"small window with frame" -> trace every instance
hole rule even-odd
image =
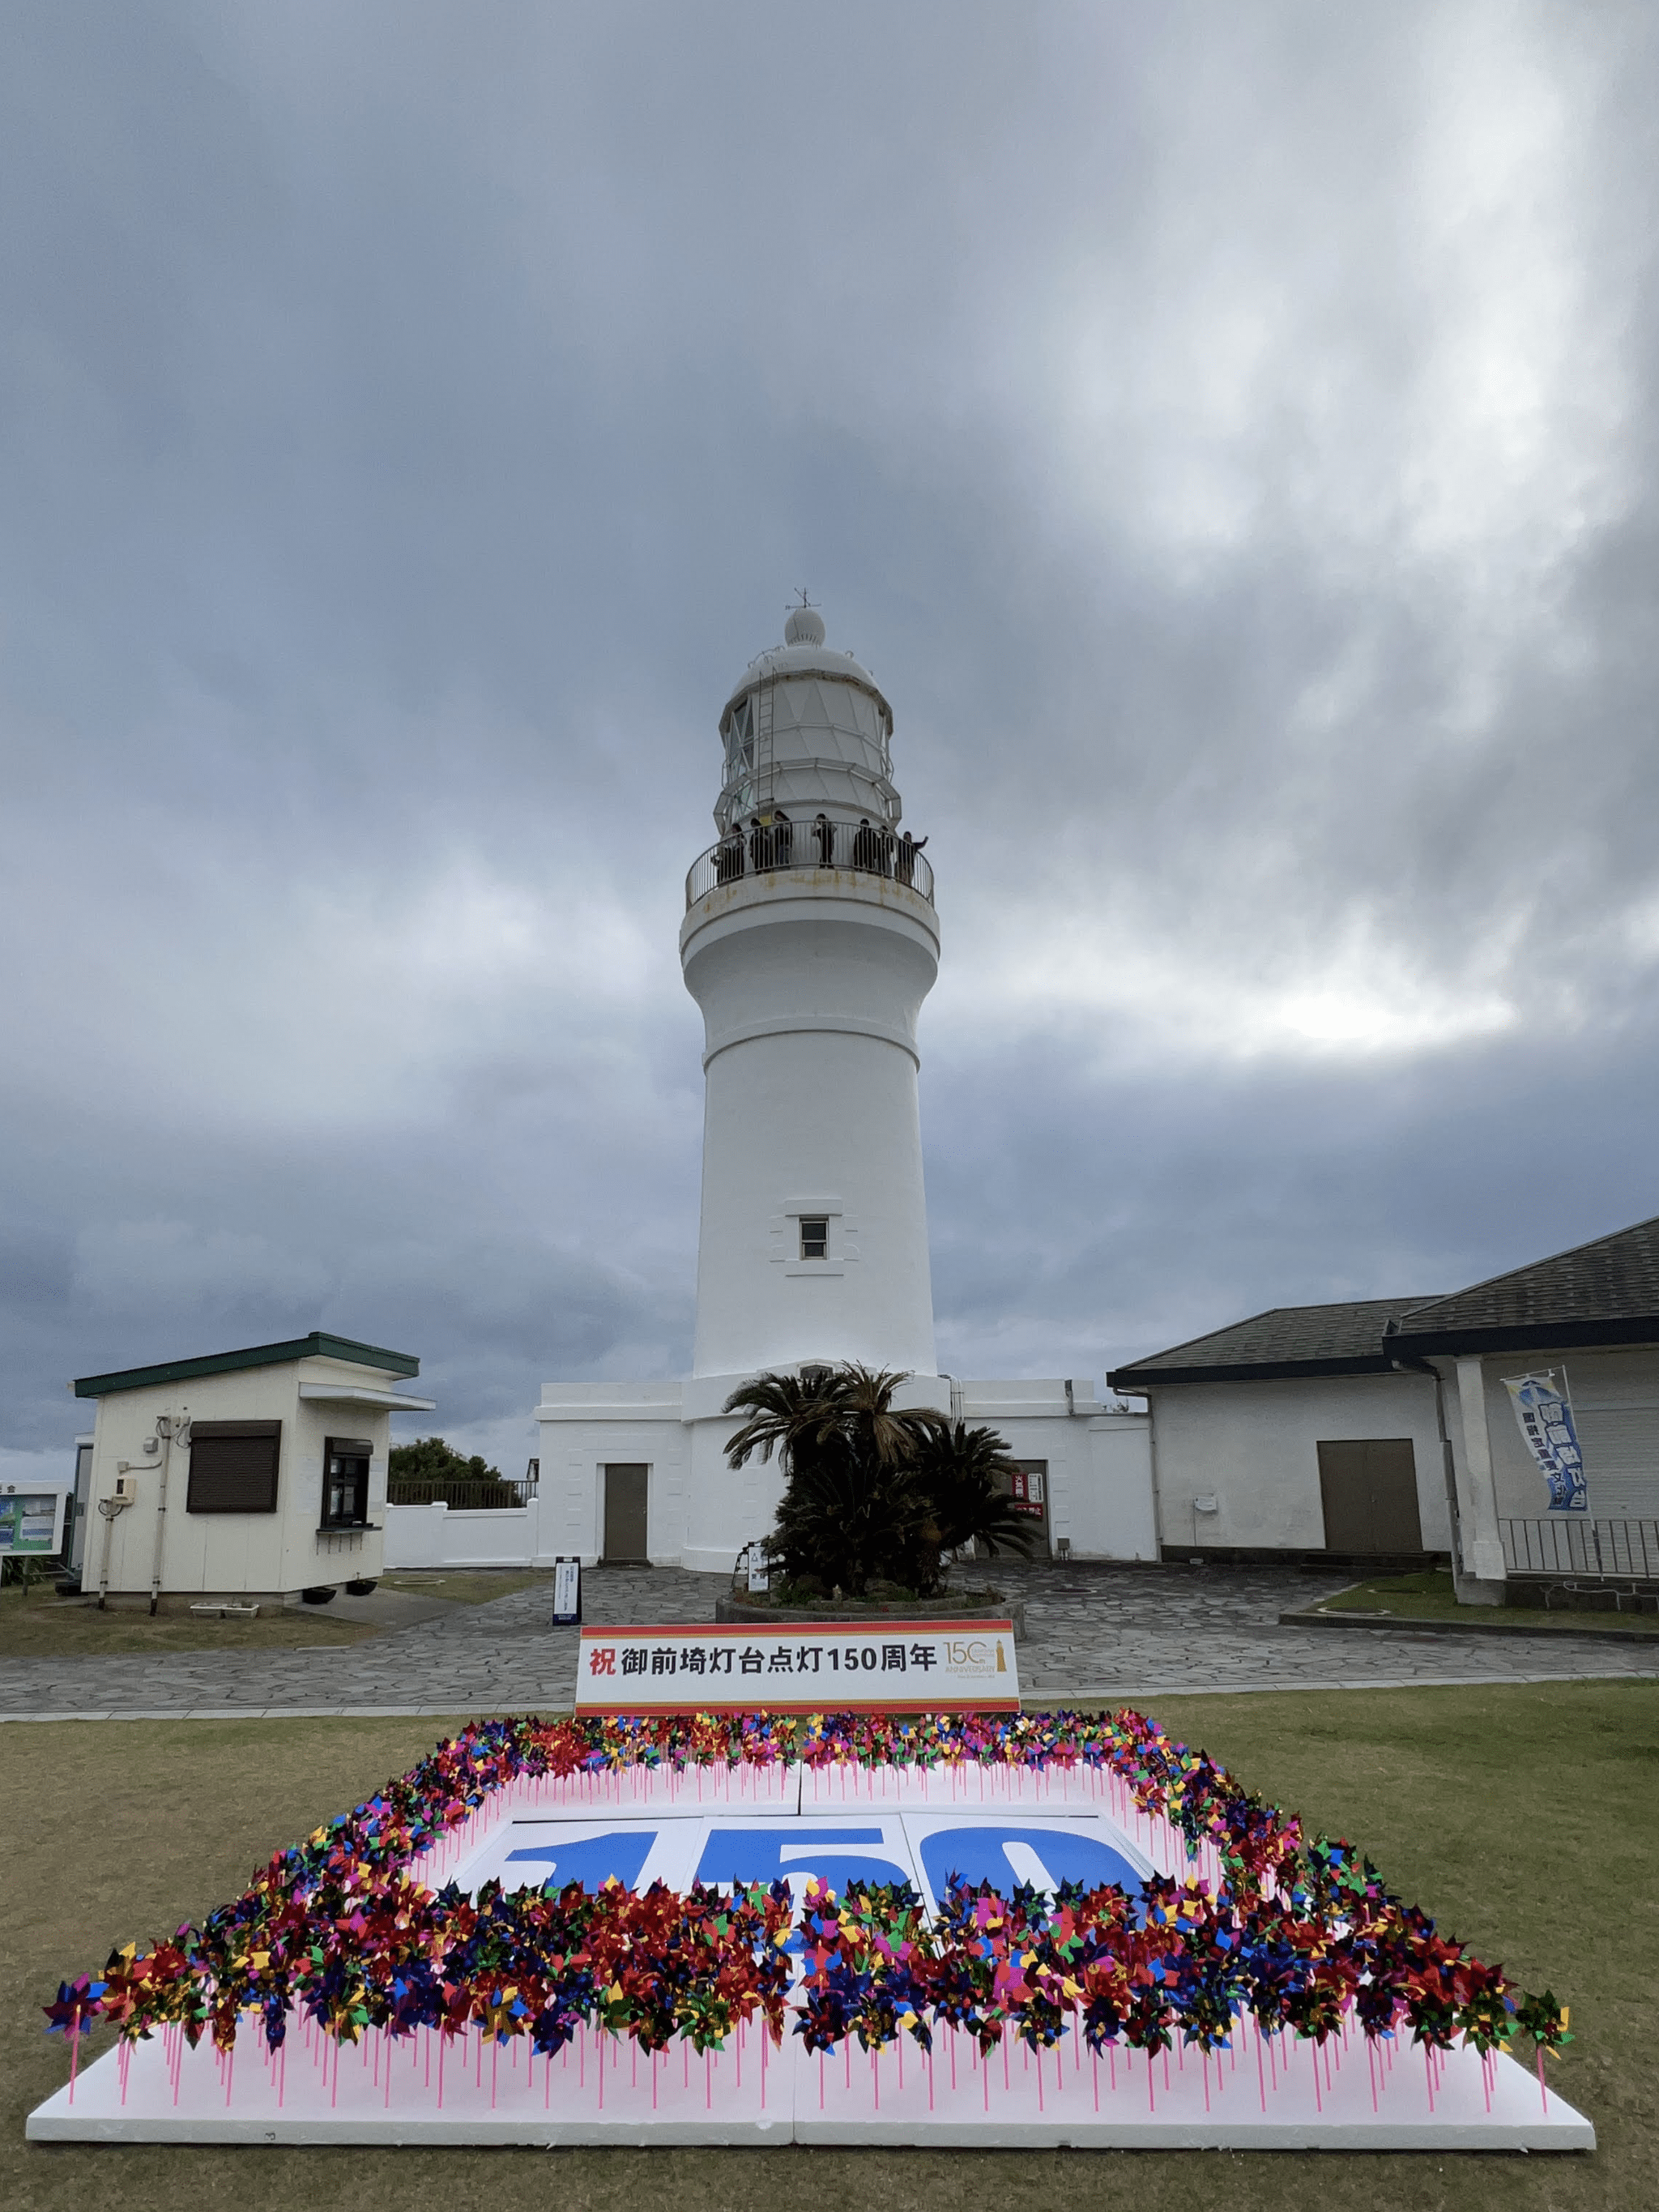
[[[325,1472],[320,1528],[326,1529],[362,1528],[367,1525],[370,1462],[373,1455],[373,1443],[368,1440],[332,1437],[325,1438]]]
[[[799,1254],[802,1261],[823,1261],[828,1259],[829,1223],[826,1217],[804,1217],[799,1218]]]

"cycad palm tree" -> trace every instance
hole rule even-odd
[[[791,1579],[811,1577],[860,1595],[872,1577],[901,1574],[916,1553],[918,1535],[928,1524],[927,1502],[910,1471],[915,1455],[926,1438],[930,1417],[925,1411],[892,1408],[892,1398],[907,1375],[853,1364],[805,1377],[764,1373],[731,1395],[724,1410],[750,1416],[726,1447],[729,1463],[739,1468],[757,1451],[766,1460],[777,1449],[787,1480],[769,1550]]]
[[[727,1461],[734,1469],[744,1466],[757,1451],[768,1462],[776,1449],[787,1475],[799,1454],[810,1457],[814,1442],[835,1425],[843,1391],[842,1370],[810,1370],[804,1375],[766,1371],[730,1395],[723,1408],[725,1413],[746,1413],[749,1418],[727,1444]]]
[[[787,1577],[861,1595],[872,1579],[886,1577],[924,1595],[939,1586],[942,1554],[976,1541],[989,1552],[1028,1552],[1033,1531],[1013,1504],[1007,1480],[1016,1470],[1003,1438],[988,1428],[969,1429],[930,1409],[894,1409],[892,1398],[907,1375],[850,1363],[833,1370],[763,1373],[731,1395],[723,1410],[748,1416],[726,1448],[732,1468],[779,1453],[787,1482],[767,1550]]]
[[[722,1411],[748,1413],[749,1418],[727,1445],[728,1462],[740,1468],[757,1450],[767,1461],[777,1449],[787,1472],[799,1458],[808,1457],[836,1435],[860,1459],[884,1468],[908,1462],[937,1417],[925,1409],[893,1409],[891,1401],[898,1387],[909,1378],[907,1371],[873,1370],[856,1362],[831,1370],[808,1370],[805,1376],[767,1371],[730,1395]]]
[[[941,1551],[954,1551],[976,1541],[992,1554],[1004,1549],[1026,1554],[1034,1537],[1030,1523],[1015,1507],[1006,1480],[1018,1471],[1002,1437],[987,1426],[972,1429],[934,1415],[914,1456],[913,1468],[931,1504]]]
[[[791,1581],[811,1579],[827,1589],[861,1598],[872,1579],[884,1577],[913,1586],[911,1562],[925,1548],[930,1511],[927,1499],[908,1467],[880,1468],[867,1458],[842,1449],[837,1443],[804,1468],[798,1463],[779,1505],[769,1551]]]

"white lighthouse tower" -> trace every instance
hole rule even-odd
[[[714,816],[720,839],[690,869],[680,948],[684,980],[705,1018],[706,1104],[693,1378],[721,1378],[730,1388],[762,1369],[852,1360],[933,1376],[935,1355],[918,1100],[917,1014],[937,975],[939,939],[930,864],[907,831],[890,771],[891,708],[872,677],[850,653],[828,647],[821,617],[805,605],[789,614],[783,644],[750,662],[720,715],[724,774]]]
[[[891,708],[867,669],[829,645],[819,614],[805,604],[789,613],[783,643],[750,661],[719,718],[723,760],[713,844],[690,867],[679,942],[684,982],[704,1015],[706,1105],[693,1370],[681,1380],[547,1382],[541,1395],[538,1495],[524,1512],[533,1558],[666,1563],[727,1573],[742,1546],[769,1531],[783,1478],[776,1460],[729,1468],[727,1397],[759,1371],[848,1362],[908,1371],[901,1401],[995,1424],[1020,1458],[1024,1499],[1043,1539],[1084,1556],[1156,1557],[1145,1423],[1104,1416],[1089,1383],[1056,1378],[978,1383],[937,1373],[918,1102],[917,1016],[937,976],[940,942],[929,857],[905,828],[890,765]]]

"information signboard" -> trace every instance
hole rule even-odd
[[[647,1711],[819,1711],[844,1709],[1018,1711],[1019,1703],[1015,1644],[1010,1620],[951,1621],[885,1619],[857,1625],[796,1622],[583,1628],[579,1649],[576,1711],[618,1715]]]
[[[574,1625],[580,1623],[581,1616],[580,1582],[580,1558],[560,1556],[555,1563],[552,1620],[555,1626]]]
[[[39,1493],[14,1492],[0,1494],[0,1555],[54,1556],[61,1547],[62,1518],[66,1493],[59,1491]]]

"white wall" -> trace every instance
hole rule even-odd
[[[441,1504],[386,1508],[384,1565],[387,1571],[447,1567],[528,1567],[542,1563],[538,1503],[532,1498],[526,1507],[456,1511]]]
[[[1322,1550],[1325,1540],[1317,1452],[1318,1442],[1409,1437],[1413,1443],[1419,1516],[1425,1549],[1449,1551],[1451,1539],[1433,1381],[1426,1376],[1402,1374],[1164,1386],[1149,1393],[1161,1540],[1170,1547]],[[1218,1510],[1201,1513],[1193,1501],[1214,1495]]]
[[[883,878],[836,872],[817,887],[805,876],[755,878],[709,893],[688,916],[681,936],[684,980],[705,1016],[707,1082],[694,1375],[744,1373],[806,1361],[852,1359],[931,1374],[935,1358],[917,1085],[916,1016],[938,970],[938,921],[927,900]],[[804,1212],[829,1217],[831,1249],[823,1261],[801,1260],[798,1222]]]
[[[535,1534],[509,1539],[505,1521],[490,1542],[516,1541],[543,1560],[568,1553],[597,1563],[603,1542],[603,1468],[607,1462],[641,1462],[651,1468],[647,1535],[653,1561],[725,1574],[744,1544],[769,1532],[783,1485],[780,1462],[753,1458],[741,1470],[730,1468],[725,1452],[738,1423],[720,1410],[745,1376],[736,1372],[672,1383],[545,1385],[537,1416],[541,1424],[539,1522]],[[1051,1538],[1069,1537],[1075,1558],[1156,1558],[1157,1547],[1150,1472],[1149,1425],[1145,1415],[1103,1413],[1090,1382],[1077,1383],[1069,1411],[1062,1381],[966,1382],[958,1387],[957,1410],[969,1425],[993,1425],[1007,1438],[1014,1456],[1047,1460],[1049,1465]],[[950,1379],[916,1375],[898,1394],[897,1403],[951,1408]],[[450,1516],[450,1564],[462,1561],[460,1522],[497,1516]],[[412,1532],[397,1538],[398,1560],[417,1539]]]
[[[605,1466],[608,1463],[643,1463],[648,1468],[647,1544],[653,1564],[679,1564],[685,1548],[691,1443],[682,1413],[683,1385],[677,1382],[546,1384],[536,1415],[540,1425],[538,1558],[573,1555],[596,1565],[603,1552]]]
[[[1150,1420],[1145,1414],[1103,1413],[1090,1380],[1073,1381],[1069,1403],[1063,1379],[1048,1378],[1015,1381],[965,1380],[960,1386],[961,1418],[970,1426],[993,1426],[1006,1440],[1012,1456],[1048,1462],[1048,1531],[1051,1546],[1067,1538],[1074,1559],[1156,1559],[1158,1553],[1151,1473]]]
[[[1158,1559],[1159,1552],[1152,1476],[1152,1431],[1148,1415],[1105,1415],[1089,1421],[1090,1467],[1087,1480],[1075,1486],[1070,1504],[1070,1531],[1073,1558]]]

